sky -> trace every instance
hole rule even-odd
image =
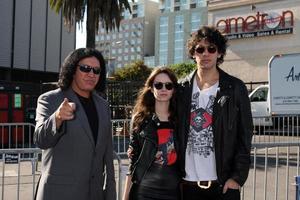
[[[76,31],[76,49],[79,48],[86,47],[86,13],[84,16],[84,20],[82,24],[82,28],[79,24],[77,24]],[[78,28],[80,27],[80,29]]]
[[[84,19],[84,20],[82,24],[82,28],[79,29],[79,25],[77,23],[76,38],[76,49],[79,48],[86,47],[86,21],[85,23],[86,19],[86,14],[85,12]],[[157,0],[151,0],[157,2],[159,1]],[[139,0],[135,0],[136,3]]]

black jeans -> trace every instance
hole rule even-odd
[[[154,188],[133,184],[130,191],[129,196],[129,200],[180,200],[180,192],[179,188],[176,190],[169,190]]]
[[[202,189],[196,185],[193,185],[181,184],[182,196],[182,200],[240,200],[240,191],[238,190],[232,189],[228,189],[226,193],[224,194],[222,193],[223,187],[221,186],[217,183],[214,183],[210,188],[206,189]]]

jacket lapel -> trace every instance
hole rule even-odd
[[[229,99],[230,95],[228,94],[230,93],[229,90],[232,89],[232,86],[230,82],[229,82],[225,72],[220,69],[218,69],[220,74],[219,79],[219,85],[214,103],[213,112],[214,115],[213,116],[214,122],[215,120],[216,122],[220,115],[221,117],[220,112],[222,111],[223,107]]]
[[[106,116],[106,111],[103,107],[103,105],[96,99],[98,99],[95,93],[93,91],[93,99],[95,104],[96,110],[98,117],[98,133],[96,145],[96,148],[98,148],[105,145],[100,145],[101,141],[108,141],[102,138],[106,135],[104,133],[108,127],[107,127],[106,123],[107,121],[107,117],[110,117],[108,116]],[[109,125],[110,127],[110,124]]]
[[[90,126],[84,109],[79,99],[75,93],[70,87],[65,93],[65,95],[68,99],[70,102],[74,102],[76,104],[76,108],[75,117],[79,119],[77,120],[83,128],[85,133],[93,145],[95,146],[95,143]]]

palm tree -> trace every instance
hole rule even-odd
[[[99,23],[101,23],[101,26],[106,29],[106,31],[110,30],[119,29],[121,18],[122,11],[127,8],[131,13],[130,6],[128,0],[50,0],[50,5],[51,9],[54,9],[57,13],[61,10],[63,15],[65,24],[68,27],[69,31],[74,24],[74,21],[82,24],[85,11],[87,8],[86,34],[87,32],[86,46],[93,48],[95,47],[95,35],[99,28]]]

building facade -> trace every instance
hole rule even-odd
[[[187,62],[191,60],[187,57],[186,42],[192,32],[198,29],[202,25],[207,24],[207,11],[206,0],[160,0],[160,14],[156,22],[156,26],[155,43],[156,47],[155,52],[155,62],[156,66],[158,66]]]
[[[268,63],[271,57],[278,54],[300,53],[300,1],[292,0],[246,0],[242,1],[234,0],[223,1],[217,0],[212,0],[208,2],[208,24],[216,26],[228,37],[230,45],[224,62],[221,67],[226,71],[240,78],[246,82],[254,81],[268,81]]]
[[[13,122],[30,122],[34,123],[35,110],[37,97],[43,92],[42,83],[57,81],[60,68],[62,62],[69,52],[75,49],[75,28],[69,32],[64,28],[62,15],[54,12],[49,6],[49,1],[32,0],[28,1],[20,0],[1,0],[0,3],[0,93],[0,123]]]
[[[130,2],[132,13],[130,14],[128,10],[123,13],[123,19],[120,24],[120,29],[106,33],[106,30],[100,29],[99,33],[96,37],[96,48],[103,52],[105,57],[108,62],[108,73],[111,74],[116,68],[120,68],[136,60],[144,60],[144,57],[147,57],[148,64],[153,62],[151,60],[154,55],[155,19],[159,12],[158,7],[158,3],[150,0],[143,0],[131,3]]]
[[[60,67],[62,61],[69,52],[75,48],[75,31],[68,32],[66,28],[64,28],[62,16],[51,10],[48,1],[44,1],[34,0],[30,1],[16,0],[2,0],[0,3],[0,30],[1,34],[0,41],[0,69],[1,71],[0,80],[12,81],[35,82],[51,81],[52,78],[57,77]]]

